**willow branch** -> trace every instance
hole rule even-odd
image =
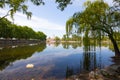
[[[12,9],[10,9],[7,13],[7,14],[0,18],[0,20],[4,19],[5,17],[9,16],[9,14]]]

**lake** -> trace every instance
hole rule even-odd
[[[0,80],[54,80],[52,79],[58,80],[62,80],[71,75],[73,75],[81,73],[85,71],[89,71],[99,68],[101,69],[110,65],[113,64],[111,57],[114,56],[114,53],[110,45],[105,43],[103,45],[99,46],[92,46],[94,45],[88,46],[83,46],[83,44],[79,43],[67,43],[59,44],[55,43],[57,44],[44,44],[34,45],[18,46],[14,46],[10,47],[0,48]],[[32,64],[35,66],[32,68],[26,68],[27,63],[28,64]]]

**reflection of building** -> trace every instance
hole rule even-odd
[[[55,38],[52,38],[50,37],[46,39],[46,43],[49,45],[55,46],[54,45],[56,41],[55,40]]]
[[[46,42],[49,44],[55,43],[55,38],[49,38],[51,37],[47,38]]]

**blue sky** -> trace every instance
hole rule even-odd
[[[83,3],[88,0],[74,0],[73,4],[68,6],[64,11],[59,11],[61,10],[57,9],[57,3],[56,5],[55,0],[45,0],[45,4],[44,6],[40,5],[42,6],[35,6],[31,3],[30,2],[26,3],[29,5],[29,12],[30,10],[33,14],[31,20],[28,20],[26,17],[26,16],[19,12],[16,13],[14,17],[15,20],[14,23],[20,25],[26,25],[32,28],[36,31],[40,31],[44,32],[47,36],[48,37],[52,37],[57,36],[62,37],[63,34],[65,34],[65,28],[66,20],[68,20],[75,12],[82,11],[84,8]],[[6,9],[0,9],[0,16],[3,16],[8,10]],[[112,0],[104,0],[110,4],[112,3]],[[10,20],[11,20],[10,17],[6,17]]]

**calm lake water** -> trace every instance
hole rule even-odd
[[[80,73],[84,71],[90,71],[96,68],[103,68],[115,63],[112,62],[112,60],[110,57],[114,56],[114,53],[109,45],[107,44],[102,45],[101,47],[97,46],[96,47],[96,48],[92,46],[86,47],[79,43],[69,44],[65,43],[67,44],[46,44],[32,45],[20,47],[14,47],[16,46],[4,48],[0,50],[0,80],[33,80],[31,79],[38,80],[54,80],[52,79],[58,80],[62,80],[71,75],[79,74]],[[34,64],[34,68],[26,68],[27,63],[28,64]]]

